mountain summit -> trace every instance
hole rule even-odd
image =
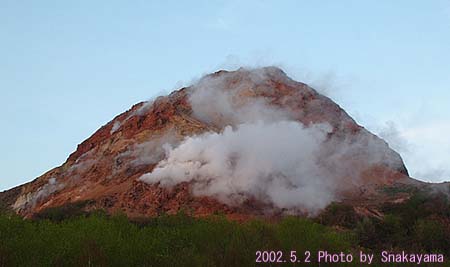
[[[2,193],[0,198],[19,214],[31,216],[47,208],[82,202],[87,210],[102,208],[110,212],[122,211],[131,217],[151,216],[183,210],[195,216],[200,216],[220,212],[236,217],[281,214],[316,214],[332,202],[348,199],[366,199],[378,192],[381,187],[396,184],[410,184],[416,182],[410,178],[401,158],[388,144],[359,125],[339,106],[307,85],[290,79],[282,70],[274,67],[220,71],[205,76],[192,85],[150,101],[138,103],[103,126],[77,147],[64,164],[47,172],[33,181]]]

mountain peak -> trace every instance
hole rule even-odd
[[[163,213],[174,213],[184,209],[198,216],[220,211],[234,217],[289,213],[315,214],[332,202],[348,198],[359,198],[374,194],[380,186],[396,183],[412,183],[400,156],[388,147],[387,143],[358,125],[349,115],[330,99],[320,94],[306,84],[292,80],[278,67],[241,68],[235,71],[222,70],[205,76],[194,84],[147,102],[138,103],[102,127],[78,146],[63,165],[48,172],[17,190],[10,204],[19,213],[29,217],[47,208],[75,202],[89,203],[86,209],[102,208],[110,212],[121,210],[131,216],[153,216]]]

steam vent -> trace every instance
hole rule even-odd
[[[1,198],[19,214],[29,217],[47,208],[80,202],[86,210],[103,209],[111,213],[121,211],[131,217],[154,216],[165,213],[172,214],[182,210],[197,217],[219,212],[238,219],[259,216],[276,216],[284,214],[317,214],[333,201],[349,201],[360,206],[360,212],[367,212],[367,206],[382,186],[417,184],[416,180],[410,178],[401,157],[384,141],[357,124],[349,115],[334,102],[303,83],[292,80],[278,67],[221,71],[204,76],[194,84],[147,102],[138,103],[103,126],[77,147],[64,164],[47,172],[33,181],[0,194]]]

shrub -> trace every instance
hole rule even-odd
[[[353,229],[356,227],[357,223],[360,219],[360,218],[355,211],[351,205],[340,203],[332,203],[321,213],[317,220],[319,222],[322,224],[332,226],[340,226],[344,227],[348,229]]]

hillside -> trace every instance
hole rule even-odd
[[[381,202],[401,202],[408,198],[408,193],[386,194],[382,189],[388,187],[415,187],[421,183],[409,177],[401,157],[387,143],[358,124],[338,105],[306,84],[292,80],[280,69],[273,67],[256,69],[241,69],[234,71],[219,71],[205,76],[192,85],[150,101],[138,103],[106,124],[78,146],[63,165],[49,171],[31,182],[0,194],[3,203],[19,214],[29,217],[46,209],[74,203],[86,203],[85,210],[103,209],[111,213],[122,211],[130,217],[153,216],[164,214],[174,214],[182,210],[196,216],[210,215],[219,212],[236,219],[287,214],[316,215],[333,202],[351,202],[360,213],[368,213],[368,207]]]

